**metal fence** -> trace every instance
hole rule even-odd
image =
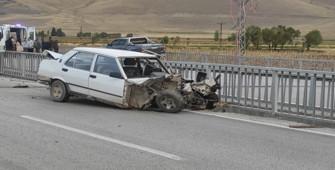
[[[220,64],[218,63],[226,64],[239,65],[252,66],[271,67],[275,67],[295,69],[309,70],[328,71],[335,71],[335,61],[331,60],[313,60],[303,59],[281,58],[259,57],[243,56],[239,56],[219,54],[205,54],[189,53],[185,53],[167,52],[167,60],[172,61],[194,62],[209,63],[213,63]]]
[[[8,75],[32,80],[36,80],[39,64],[42,60],[46,58],[47,57],[41,54],[40,54],[24,52],[18,53],[20,52],[4,52],[0,53],[0,74]]]
[[[169,61],[192,62],[210,63],[223,64],[240,65],[249,66],[272,67],[286,68],[295,69],[309,70],[326,71],[331,72],[335,71],[335,61],[331,60],[313,60],[303,59],[281,58],[259,57],[244,56],[240,56],[219,54],[206,54],[188,53],[166,52],[166,59]],[[64,54],[74,48],[72,47],[62,46],[59,50],[60,53]]]
[[[207,72],[208,75],[214,77],[221,74],[220,84],[222,88],[218,93],[221,99],[227,103],[242,107],[265,111],[271,114],[279,114],[309,120],[315,120],[323,122],[335,123],[334,118],[334,90],[335,72],[326,72],[307,70],[250,66],[232,65],[205,63],[171,61],[166,65],[177,73],[182,74],[185,79],[195,79],[196,73],[200,71]]]
[[[202,71],[207,72],[209,76],[214,76],[221,75],[220,83],[223,87],[217,92],[223,101],[239,107],[249,108],[258,111],[264,111],[270,114],[276,114],[287,115],[307,120],[319,121],[331,123],[335,123],[334,118],[334,98],[335,94],[334,90],[335,72],[326,72],[318,71],[268,67],[250,66],[223,64],[192,62],[171,61],[165,64],[175,72],[182,74],[185,79],[195,79],[197,72]],[[29,53],[5,52],[0,54],[0,74],[19,77],[29,79],[36,80],[39,62],[46,57],[39,54]]]

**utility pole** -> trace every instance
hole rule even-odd
[[[221,22],[217,24],[221,25],[220,26],[220,48],[222,45],[222,25],[227,23],[223,23]]]

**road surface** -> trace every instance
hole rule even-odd
[[[290,169],[299,170],[314,169],[331,170],[335,169],[334,159],[335,153],[335,135],[327,135],[294,130],[280,127],[246,121],[184,111],[178,114],[121,109],[81,98],[74,98],[65,103],[57,103],[52,101],[46,86],[27,81],[10,81],[11,79],[4,77],[0,77],[0,170],[60,170],[77,170],[142,169],[163,169],[218,170],[227,169],[231,170]],[[28,88],[12,88],[19,83],[21,85],[28,85]]]

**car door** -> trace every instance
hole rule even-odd
[[[78,52],[68,60],[65,63],[62,68],[62,73],[63,77],[68,85],[69,85],[70,91],[71,91],[82,94],[87,95],[89,94],[88,85],[88,81],[91,67],[95,54],[82,52]]]
[[[89,79],[89,95],[98,98],[110,101],[121,104],[123,103],[124,84],[125,84],[124,78],[121,76],[121,72],[117,63],[117,60],[114,58],[103,56],[98,55],[94,66],[93,72],[91,72]],[[119,77],[111,77],[110,75],[111,73],[115,75],[119,75]]]

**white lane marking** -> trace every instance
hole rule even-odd
[[[177,160],[177,161],[182,160],[182,158],[176,155],[175,155],[161,151],[145,147],[130,143],[104,136],[96,134],[82,130],[59,124],[48,121],[33,117],[24,115],[23,115],[20,117],[35,121],[45,124],[53,126],[67,130],[78,133],[86,135],[91,137],[100,139],[114,143],[128,147],[140,150],[154,154],[161,156],[166,157],[170,159]]]
[[[185,109],[185,111],[193,113],[205,115],[219,117],[228,119],[241,121],[251,123],[264,125],[269,126],[281,128],[292,130],[305,132],[317,134],[324,135],[328,136],[335,137],[335,134],[326,133],[322,132],[313,131],[302,129],[291,128],[286,126],[279,125],[268,123],[261,122],[249,120],[237,118],[234,118],[221,115],[212,114],[208,113],[204,113]]]

